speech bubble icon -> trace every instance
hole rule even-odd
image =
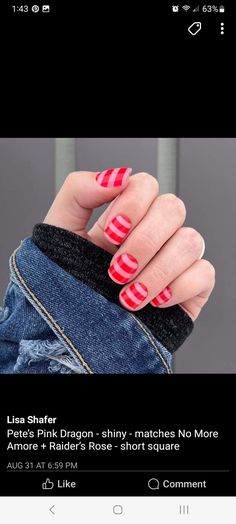
[[[150,480],[149,478],[148,485],[149,489],[154,490],[159,490],[160,485],[159,480],[155,478],[151,478]]]

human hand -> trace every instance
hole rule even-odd
[[[194,321],[197,317],[209,298],[214,286],[215,272],[211,263],[201,258],[204,251],[204,239],[194,228],[183,227],[186,215],[185,204],[173,194],[158,195],[158,183],[155,178],[146,173],[138,173],[131,177],[131,168],[120,168],[99,173],[85,172],[76,172],[69,174],[43,222],[69,230],[83,237],[113,254],[109,271],[109,277],[122,286],[119,296],[121,304],[130,311],[136,311],[144,307],[149,303],[155,307],[165,308],[178,303]],[[109,206],[90,230],[86,232],[86,227],[94,208],[98,207],[107,202],[111,202]]]

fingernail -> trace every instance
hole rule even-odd
[[[158,295],[150,302],[153,306],[157,307],[169,301],[172,296],[172,292],[170,288],[168,287],[167,287]]]
[[[205,242],[203,238],[202,239],[202,251],[199,257],[199,261],[203,256],[205,251]]]
[[[123,215],[118,215],[109,223],[108,227],[104,230],[104,234],[108,240],[114,244],[119,245],[124,239],[128,233],[132,225],[130,220],[127,216]]]
[[[121,167],[119,168],[109,169],[101,172],[96,175],[96,182],[103,187],[115,187],[122,186],[130,175],[133,169],[125,167]]]
[[[120,301],[125,307],[128,306],[133,309],[136,309],[146,298],[148,294],[148,290],[146,286],[144,284],[137,282],[135,282],[121,292],[120,297]]]
[[[122,284],[126,283],[127,281],[131,279],[132,276],[136,271],[138,267],[138,263],[137,261],[132,255],[128,254],[122,254],[115,260],[109,268],[108,271],[109,276],[116,282]]]

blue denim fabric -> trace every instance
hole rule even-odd
[[[135,315],[114,304],[67,272],[43,254],[30,238],[26,238],[12,255],[10,261],[11,279],[6,292],[3,309],[0,309],[0,373],[114,373],[171,373],[171,354],[154,337],[150,331]]]

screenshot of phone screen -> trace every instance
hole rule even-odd
[[[40,70],[45,85],[30,107],[26,93],[34,92],[33,83],[26,84],[24,100],[18,93],[17,100],[25,113],[36,110],[39,101],[52,107],[56,102],[58,122],[67,113],[67,133],[58,128],[51,134],[53,114],[46,110],[42,129],[36,117],[32,127],[24,128],[24,116],[21,121],[12,109],[15,100],[8,104],[10,134],[1,123],[0,157],[0,522],[4,524],[54,523],[149,524],[209,524],[236,524],[235,422],[234,409],[236,361],[234,326],[235,322],[235,246],[236,138],[223,126],[208,133],[213,94],[217,95],[216,116],[225,113],[227,99],[216,83],[211,91],[195,58],[202,49],[211,68],[213,55],[219,54],[219,76],[223,75],[224,45],[234,40],[234,7],[232,3],[160,2],[150,20],[155,26],[152,69],[157,73],[153,85],[141,68],[148,54],[139,54],[139,72],[128,79],[122,68],[122,61],[110,52],[110,61],[116,68],[117,74],[94,74],[91,84],[82,70],[81,59],[83,48],[81,33],[83,23],[89,40],[93,29],[78,10],[73,16],[78,28],[70,31],[79,43],[77,48],[65,35],[63,28],[69,27],[69,5],[50,0],[41,2],[5,2],[2,6],[2,25],[8,20],[12,36],[17,27],[22,35],[29,26],[32,31],[27,46],[29,52],[35,49],[32,38],[34,31],[42,41],[50,29],[52,50],[48,48],[52,70],[56,74],[56,54],[61,78],[66,78],[71,95],[52,87],[46,73]],[[167,41],[177,65],[183,58],[176,43],[181,42],[198,79],[207,110],[200,116],[192,86],[166,62],[172,75],[171,90],[164,100],[157,87],[167,81],[160,61]],[[103,89],[111,117],[119,105],[119,95],[109,98],[116,83],[121,94],[127,90],[133,97],[139,124],[129,133],[130,114],[120,115],[103,133],[102,124],[106,125],[105,106],[99,97],[97,104],[104,113],[104,119],[96,120],[93,110],[98,83]],[[151,103],[150,121],[154,118],[155,126],[141,125],[142,101],[135,89],[149,83],[156,90],[154,102],[145,93],[145,104]],[[62,53],[54,37],[53,27],[77,54],[74,66],[69,65],[69,52]],[[143,8],[135,6],[144,23],[133,21],[139,43],[144,39],[143,27],[148,25]],[[121,38],[134,41],[124,8]],[[107,25],[107,47],[116,34],[113,24]],[[123,8],[117,5],[111,13],[114,21]],[[82,84],[89,89],[88,101],[80,91]],[[187,126],[182,130],[182,113],[187,113]],[[16,74],[16,87],[27,80]],[[82,116],[84,108],[88,127],[83,127]],[[103,32],[98,22],[96,38]],[[31,63],[39,64],[33,52]],[[178,97],[182,88],[183,100]]]
[[[1,291],[3,299],[0,328],[1,412],[0,437],[1,454],[0,473],[1,516],[4,522],[91,522],[167,522],[235,522],[235,478],[233,444],[233,416],[230,403],[234,396],[235,355],[231,325],[234,313],[234,290],[232,285],[234,268],[234,246],[226,248],[234,228],[235,138],[96,138],[4,138],[0,139],[3,201],[1,222],[3,243],[1,269]],[[10,235],[5,233],[4,218],[8,214]],[[9,216],[9,193],[16,213]],[[219,213],[219,192],[224,213]],[[11,250],[9,275],[7,255]],[[119,159],[127,166],[116,167]]]

